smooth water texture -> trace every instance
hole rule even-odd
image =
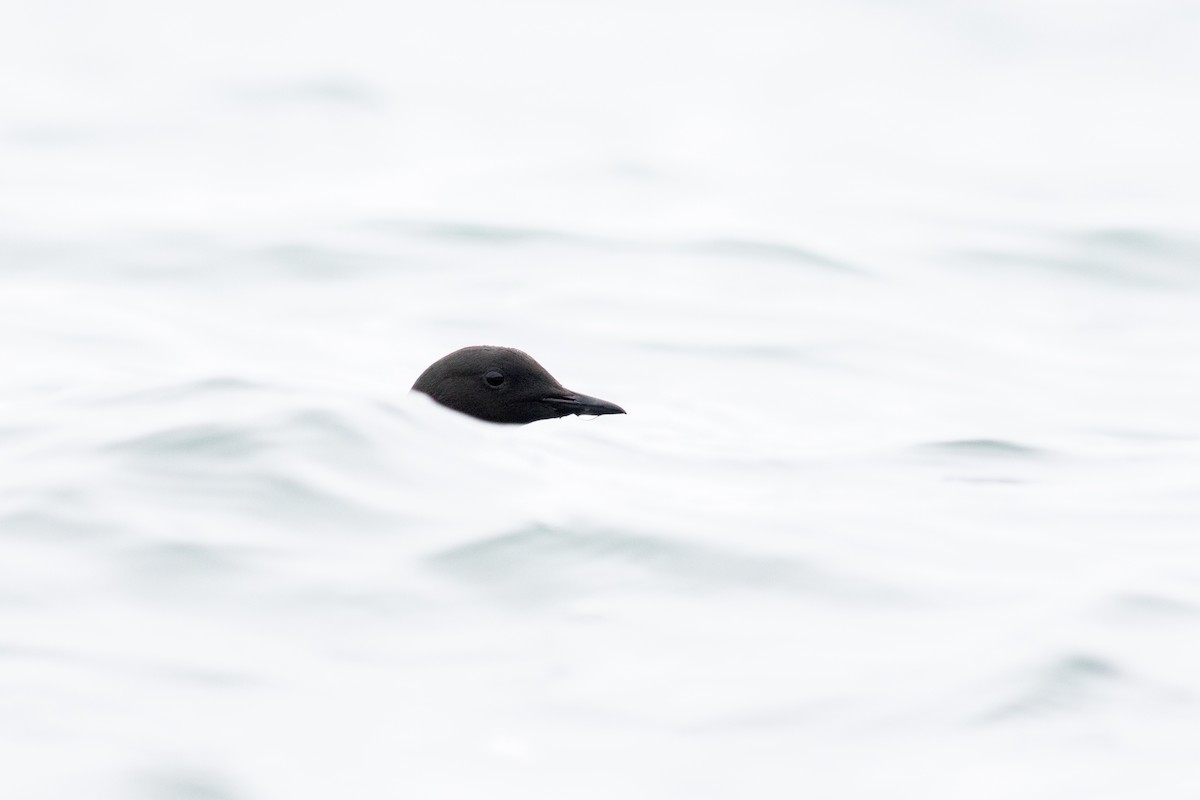
[[[1196,222],[1200,13],[1181,3],[728,3],[285,4],[26,3],[5,14],[0,46],[0,797],[27,800],[295,800],[336,798],[1187,798],[1200,792],[1200,235]],[[622,404],[629,416],[495,427],[456,415],[407,390],[428,362],[477,342],[525,348],[569,387]]]

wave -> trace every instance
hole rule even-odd
[[[900,590],[855,576],[835,574],[806,561],[787,557],[749,555],[642,533],[536,524],[447,549],[428,557],[426,563],[432,569],[489,594],[517,602],[559,599],[602,591],[614,587],[708,592],[730,590],[812,594],[848,602],[893,602],[901,596]]]

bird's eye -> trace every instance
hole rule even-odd
[[[499,388],[505,381],[505,376],[500,372],[495,370],[491,370],[484,375],[484,379],[488,386],[495,388]]]

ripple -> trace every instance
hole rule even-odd
[[[63,513],[61,510],[44,510],[33,508],[13,512],[0,516],[0,536],[26,537],[40,541],[55,540],[92,540],[114,536],[118,528],[114,525],[98,523],[91,519],[81,518]]]
[[[806,266],[816,266],[865,277],[869,272],[846,262],[831,258],[810,250],[790,244],[770,241],[733,239],[715,239],[684,246],[684,249],[703,255],[765,261],[777,261]]]
[[[244,566],[239,559],[234,557],[230,548],[204,544],[197,542],[180,541],[144,545],[122,552],[121,558],[125,565],[138,575],[147,578],[153,579],[155,583],[172,583],[176,580],[230,574],[242,571]]]
[[[314,434],[323,439],[349,445],[370,445],[372,440],[340,414],[326,409],[305,409],[292,414],[280,425],[280,429],[309,434]]]
[[[247,796],[235,789],[229,780],[212,772],[187,769],[157,769],[140,776],[133,781],[133,796],[150,800],[239,800]]]
[[[1189,619],[1196,617],[1200,609],[1194,604],[1157,594],[1145,593],[1130,593],[1116,597],[1106,604],[1105,615],[1116,619],[1140,624],[1153,619],[1164,620]]]
[[[339,413],[325,409],[302,409],[257,424],[241,425],[206,423],[175,426],[131,437],[105,445],[101,450],[152,459],[193,458],[240,459],[270,450],[295,449],[324,458],[339,455],[361,456],[373,448],[373,440]]]
[[[915,447],[918,452],[929,453],[937,453],[958,456],[1003,459],[1035,459],[1044,457],[1049,454],[1045,450],[1008,440],[983,438],[977,439],[949,440],[922,444]]]
[[[1129,677],[1112,661],[1092,654],[1078,653],[1063,656],[1037,669],[1024,680],[1025,686],[1015,697],[981,716],[979,721],[985,723],[1002,721],[1018,717],[1032,717],[1075,711],[1084,706],[1102,701],[1108,697],[1117,686],[1129,682]]]
[[[555,244],[590,250],[607,250],[625,253],[674,254],[692,257],[698,256],[760,262],[777,262],[825,269],[860,276],[870,275],[869,271],[849,263],[788,242],[754,239],[718,238],[693,241],[638,239],[590,234],[572,231],[459,221],[376,220],[363,225],[366,229],[385,233],[474,245],[513,246]]]
[[[666,353],[712,356],[722,358],[748,359],[759,360],[816,361],[813,355],[816,348],[778,344],[758,344],[754,343],[738,344],[723,342],[696,342],[690,341],[645,340],[637,342],[637,346],[642,349]]]
[[[255,107],[290,106],[307,106],[314,105],[352,109],[375,110],[382,108],[386,103],[386,96],[379,90],[361,81],[350,78],[337,76],[323,76],[304,80],[284,81],[272,83],[244,84],[229,87],[226,92],[227,96],[236,102]]]
[[[254,262],[280,267],[287,274],[300,278],[341,281],[354,276],[375,271],[395,269],[398,262],[396,257],[338,247],[331,247],[299,242],[286,242],[262,248],[251,254]]]
[[[1151,288],[1194,286],[1200,277],[1200,242],[1182,236],[1144,229],[1126,228],[1102,228],[1074,233],[1035,233],[1033,242],[1008,248],[979,249],[961,253],[960,257],[983,266],[1021,267],[1048,270],[1078,278],[1128,286]]]
[[[35,433],[28,428],[8,427],[0,427],[0,442],[16,442],[25,439],[27,439]]]
[[[586,244],[595,245],[606,240],[557,230],[462,221],[383,219],[365,223],[362,227],[368,230],[407,237],[413,237],[471,244],[494,245],[516,245],[548,242]]]
[[[431,568],[483,590],[515,601],[537,601],[585,594],[615,586],[661,587],[688,590],[784,591],[821,594],[851,601],[893,600],[900,594],[893,589],[848,576],[833,575],[796,559],[741,555],[652,536],[612,531],[570,530],[542,525],[532,526],[447,550],[426,559]]]
[[[264,450],[269,446],[249,430],[214,424],[202,424],[173,428],[139,436],[109,445],[104,448],[109,451],[130,453],[148,456],[159,456],[190,455],[223,458],[241,458]]]
[[[96,405],[106,405],[128,403],[143,403],[153,404],[174,402],[208,397],[214,395],[262,391],[280,391],[279,387],[231,376],[215,376],[208,378],[142,389],[114,396],[107,397],[94,401]]]
[[[385,516],[374,508],[331,487],[323,486],[317,479],[300,477],[271,470],[240,469],[228,471],[161,467],[145,471],[140,480],[140,489],[152,491],[159,502],[172,504],[186,503],[198,509],[223,514],[249,514],[266,522],[287,525],[304,525],[343,524],[348,529],[363,529],[385,522]]]

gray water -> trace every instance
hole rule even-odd
[[[0,752],[0,797],[25,799],[576,798],[1187,798],[1200,790],[1200,232],[1196,220],[1200,13],[1180,3],[676,4],[287,4],[260,1],[187,7],[135,2],[18,4],[0,36]],[[407,393],[428,362],[477,342],[525,348],[569,387],[621,403],[629,416],[489,427]]]

